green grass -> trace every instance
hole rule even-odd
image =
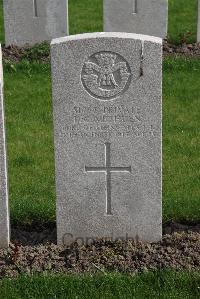
[[[179,299],[199,298],[200,294],[200,277],[199,273],[193,273],[165,271],[159,271],[157,272],[152,272],[131,277],[129,276],[114,274],[90,276],[69,276],[65,275],[51,276],[44,276],[22,277],[13,280],[3,279],[0,283],[1,294],[0,297],[2,299],[10,298],[8,299],[41,299],[50,298],[89,299],[89,298],[96,299],[118,299],[135,299],[159,298],[168,299]]]
[[[69,23],[70,35],[75,34],[89,32],[99,32],[103,31],[103,1],[101,0],[69,0]]]
[[[25,223],[55,221],[55,192],[52,109],[51,96],[51,78],[49,65],[24,62],[17,65],[13,64],[6,64],[4,69],[5,85],[6,120],[9,164],[9,182],[11,217],[12,223],[21,222]],[[163,164],[164,168],[163,187],[163,200],[164,222],[171,220],[194,222],[200,220],[200,209],[199,205],[200,191],[200,160],[199,156],[200,148],[200,142],[198,135],[200,108],[200,60],[194,59],[190,60],[181,58],[176,59],[166,58],[164,64],[164,75],[163,108],[164,119],[163,124]],[[132,277],[118,274],[112,274],[96,276],[51,276],[47,275],[28,277],[22,276],[15,280],[6,279],[0,280],[0,298],[4,299],[55,298],[107,298],[127,298],[166,298],[200,298],[200,278],[198,273],[174,272],[157,271]],[[197,0],[169,0],[169,40],[175,43],[179,43],[183,41],[194,42],[196,37]],[[70,34],[98,31],[102,31],[102,0],[69,0],[70,28]],[[0,41],[4,40],[2,0],[0,0]],[[39,55],[40,48],[31,50],[29,54],[33,59]],[[46,51],[45,45],[42,51]]]
[[[25,222],[38,221],[43,222],[55,220],[55,192],[53,146],[53,137],[50,66],[31,63],[26,62],[18,65],[7,64],[4,72],[8,142],[11,218],[13,222]],[[196,59],[188,60],[181,58],[174,60],[168,57],[164,64],[164,99],[163,103],[164,121],[164,149],[164,186],[163,190],[164,206],[164,221],[175,220],[193,222],[200,220],[200,210],[198,202],[200,195],[199,187],[200,183],[200,161],[199,157],[200,147],[198,136],[198,132],[200,109],[199,103],[200,97],[200,61]],[[175,42],[180,42],[180,38],[187,37],[186,32],[191,31],[192,35],[188,37],[190,41],[195,40],[196,32],[196,10],[197,0],[169,0],[169,38]],[[102,31],[102,0],[69,0],[70,33],[73,34],[81,32]],[[39,55],[48,54],[48,46],[44,46],[31,49],[28,54],[30,59],[35,59]],[[0,22],[2,25],[2,0],[0,0]],[[0,38],[3,31],[1,25]]]
[[[163,104],[164,120],[163,137],[164,145],[163,149],[164,169],[164,219],[168,220],[172,219],[190,222],[200,220],[200,208],[199,204],[200,192],[200,140],[199,136],[200,114],[200,59],[195,59],[191,60],[182,58],[172,59],[167,58],[164,64],[164,95]]]
[[[183,41],[188,43],[197,41],[196,40],[197,32],[197,14],[198,0],[169,0],[169,19],[168,36],[170,41],[177,44]]]
[[[194,42],[196,41],[197,23],[197,0],[169,0],[169,27],[168,32],[169,40],[175,43],[180,43],[181,41]],[[69,0],[69,12],[70,34],[74,34],[88,32],[103,31],[103,0]],[[4,41],[3,17],[2,0],[0,0],[0,41]]]
[[[11,218],[13,222],[25,222],[38,221],[43,222],[55,220],[55,194],[54,171],[53,134],[51,92],[50,65],[22,63],[18,65],[6,65],[4,70],[5,82],[5,94],[6,106],[9,166],[9,181],[11,212]],[[163,102],[164,126],[163,131],[164,185],[163,191],[164,213],[164,221],[172,220],[194,222],[199,221],[200,215],[199,199],[200,195],[200,160],[199,156],[200,148],[200,141],[198,136],[200,108],[200,93],[199,89],[200,83],[200,60],[196,59],[189,60],[182,58],[177,59],[167,58],[164,63],[164,79]]]
[[[31,219],[36,221],[42,219],[42,223],[55,217],[55,193],[54,170],[53,143],[53,134],[51,92],[50,65],[37,65],[26,63],[17,66],[9,65],[4,69],[5,85],[6,113],[7,117],[7,132],[9,167],[9,171],[11,214],[12,221],[21,221],[29,223]]]

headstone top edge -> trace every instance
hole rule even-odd
[[[74,35],[57,38],[52,40],[51,43],[52,46],[57,44],[64,43],[70,41],[89,39],[110,38],[119,38],[128,39],[139,40],[143,42],[148,41],[146,42],[151,42],[162,45],[163,41],[162,38],[157,37],[153,36],[144,35],[140,34],[129,33],[123,32],[98,32],[94,33],[87,33]]]

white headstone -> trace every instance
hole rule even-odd
[[[162,233],[162,222],[161,203],[162,199],[161,180],[161,130],[162,118],[161,114],[162,76],[162,42],[160,38],[124,33],[95,33],[74,36],[53,40],[51,48],[52,60],[55,151],[56,169],[58,243],[69,244],[77,239],[87,243],[87,239],[108,238],[112,239],[121,238],[138,238],[145,241],[157,241],[161,239]]]
[[[168,0],[104,0],[104,32],[127,32],[134,33],[143,34],[165,38],[167,35],[168,11]]]
[[[68,23],[67,0],[4,0],[4,15],[5,33],[6,45],[10,45],[13,44],[18,46],[31,45],[45,41],[49,41],[54,38],[68,35]]]
[[[197,42],[200,42],[200,0],[198,0],[198,21],[197,36]]]
[[[5,133],[4,112],[3,90],[3,74],[2,61],[2,57],[1,46],[0,48],[0,248],[8,247],[9,243],[10,236],[9,225],[9,218],[8,197],[7,172],[6,157]]]

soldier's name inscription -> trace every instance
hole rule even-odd
[[[150,124],[145,121],[145,116],[143,111],[139,107],[122,105],[116,106],[115,105],[109,106],[104,106],[74,106],[71,110],[69,115],[71,124],[66,126],[66,129],[70,138],[79,137],[83,138],[86,137],[96,138],[97,137],[102,137],[108,138],[113,136],[120,137],[152,137],[156,136],[156,129],[153,124]]]
[[[143,118],[143,114],[140,108],[132,106],[130,107],[122,105],[120,106],[104,106],[100,105],[102,106],[94,106],[84,107],[76,106],[72,108],[71,115],[72,118],[74,123],[96,122],[112,122],[116,123],[129,122],[127,121],[134,122],[141,122]]]

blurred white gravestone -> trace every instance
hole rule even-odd
[[[51,45],[53,84],[54,127],[56,174],[57,204],[57,221],[58,243],[68,245],[74,241],[79,240],[85,243],[89,239],[107,238],[111,239],[122,238],[138,238],[145,241],[160,241],[162,234],[162,215],[161,165],[162,107],[161,103],[162,87],[162,42],[160,38],[124,33],[95,33],[91,34],[76,35],[53,40]]]
[[[104,0],[104,32],[128,32],[132,33],[143,34],[160,37],[165,39],[167,35],[168,13],[168,0]]]
[[[5,129],[4,116],[4,111],[3,90],[3,74],[2,61],[2,57],[1,46],[0,48],[0,248],[8,247],[10,238],[9,218],[8,197],[7,172],[6,153]]]
[[[6,45],[18,45],[16,46],[33,45],[45,41],[49,41],[54,38],[68,35],[68,0],[4,0],[4,19],[5,35]]]
[[[200,0],[198,0],[198,21],[197,36],[197,42],[200,42]]]

